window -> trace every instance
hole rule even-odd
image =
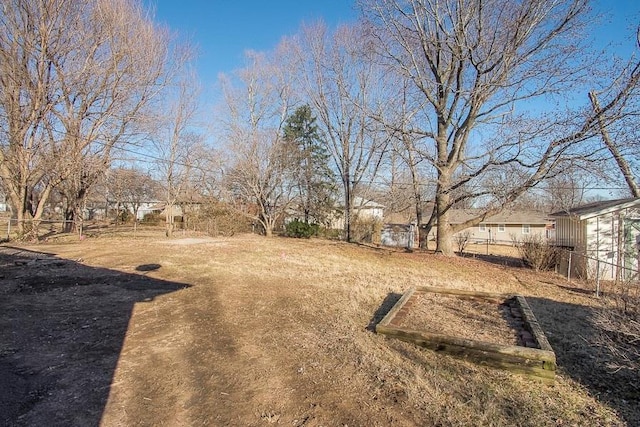
[[[531,229],[529,224],[523,224],[522,227],[522,233],[523,235],[527,235],[530,234]]]
[[[487,231],[486,224],[479,224],[479,232],[485,232]]]
[[[498,224],[498,232],[505,232],[505,224]]]

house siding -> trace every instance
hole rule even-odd
[[[574,250],[581,251],[585,251],[585,232],[586,222],[572,217],[559,217],[556,221],[556,245],[560,246],[573,248]]]
[[[586,242],[585,253],[590,259],[588,261],[588,276],[595,276],[596,269],[599,269],[599,277],[603,279],[615,279],[616,271],[617,259],[616,255],[618,251],[617,237],[615,231],[617,222],[611,213],[586,220]]]
[[[468,228],[454,235],[454,239],[463,234],[469,232],[469,241],[474,242],[483,243],[488,241],[498,244],[513,244],[514,240],[519,241],[537,235],[543,238],[547,238],[547,231],[546,224],[526,224],[530,226],[530,233],[525,235],[523,232],[523,224],[502,224],[486,223],[488,224],[481,224],[485,226],[485,231],[480,231],[480,226],[476,226]],[[504,225],[504,231],[499,231],[500,225]]]
[[[580,219],[576,216],[561,216],[556,219],[556,244],[574,250],[570,263],[567,255],[558,265],[558,272],[562,274],[568,274],[569,263],[571,266],[571,276],[590,279],[597,277],[604,280],[614,280],[618,277],[629,278],[633,276],[637,277],[638,265],[638,244],[633,245],[636,241],[640,242],[640,216],[637,209],[620,209],[586,214]],[[618,272],[620,266],[625,267]]]

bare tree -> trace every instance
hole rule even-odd
[[[127,193],[133,185],[134,174],[133,174],[132,170],[124,168],[115,168],[107,171],[105,181],[106,199],[105,216],[107,216],[110,205],[115,203],[115,215],[114,222],[116,227],[119,225],[120,221],[124,220],[127,215],[122,213],[126,211],[126,201],[128,197]]]
[[[160,172],[165,194],[165,213],[166,233],[167,237],[172,237],[175,227],[175,217],[179,200],[193,173],[195,157],[199,151],[195,149],[203,144],[203,136],[195,130],[195,121],[197,117],[200,89],[194,74],[186,67],[178,76],[166,101],[167,107],[164,113],[160,115],[159,122],[153,122],[157,127],[154,137],[155,145],[158,155],[157,165]]]
[[[586,190],[585,183],[586,177],[579,173],[568,170],[565,173],[557,175],[545,182],[544,189],[547,195],[548,205],[547,211],[551,212],[567,211],[585,202],[586,198]]]
[[[159,183],[152,178],[149,173],[135,168],[120,167],[108,171],[108,178],[107,182],[109,193],[114,200],[117,212],[116,223],[120,220],[121,207],[132,213],[135,231],[137,228],[137,222],[139,210],[143,203],[157,200],[160,192],[160,188]]]
[[[437,252],[453,255],[452,236],[455,232],[480,222],[550,175],[561,162],[570,158],[574,144],[592,137],[596,129],[597,114],[558,115],[560,119],[537,116],[523,108],[523,103],[566,90],[583,69],[576,66],[579,55],[583,55],[579,41],[587,10],[587,0],[567,0],[514,2],[507,0],[440,0],[379,0],[362,3],[362,8],[370,22],[376,26],[381,59],[398,74],[411,83],[414,104],[411,126],[396,131],[407,133],[421,142],[423,154],[437,173],[434,211],[426,225],[437,226]],[[449,209],[465,199],[484,200],[488,208],[482,214],[462,224],[452,225],[449,220]],[[603,107],[600,114],[613,108],[618,99]],[[386,128],[393,129],[395,124],[387,121]],[[467,191],[455,193],[464,186]]]
[[[139,4],[128,0],[117,0],[104,3],[98,2],[93,9],[87,10],[80,30],[72,35],[72,42],[76,47],[71,54],[54,61],[62,96],[54,109],[54,115],[64,131],[62,146],[66,163],[56,165],[64,179],[72,181],[74,185],[65,185],[68,207],[65,219],[74,221],[78,227],[83,219],[82,213],[89,190],[110,165],[113,148],[129,141],[143,114],[144,110],[163,88],[167,70],[169,35],[156,27]],[[134,37],[131,33],[131,28],[136,28]],[[105,66],[110,71],[100,72]]]
[[[225,173],[231,196],[241,212],[250,217],[260,225],[266,236],[271,236],[278,221],[283,219],[287,211],[297,197],[295,177],[296,166],[294,145],[283,136],[283,128],[292,108],[292,92],[286,62],[276,51],[269,56],[253,52],[247,52],[247,66],[238,72],[236,82],[225,76],[222,81],[225,95],[225,113],[223,126],[229,146],[230,166]]]
[[[298,67],[296,72],[325,137],[342,187],[344,204],[344,230],[346,239],[351,241],[351,225],[354,208],[354,199],[362,183],[374,178],[390,140],[389,136],[370,115],[368,111],[377,111],[383,104],[385,98],[383,73],[373,58],[372,38],[367,25],[341,26],[332,35],[323,23],[312,26],[303,27],[297,46]]]
[[[53,186],[58,183],[57,179],[46,174],[50,167],[46,163],[45,151],[51,151],[47,131],[51,127],[50,116],[55,101],[50,92],[55,78],[51,60],[52,52],[65,53],[70,48],[64,44],[64,29],[55,18],[63,20],[73,14],[70,8],[60,1],[46,3],[21,1],[16,0],[4,5],[0,12],[0,68],[0,98],[1,118],[0,175],[18,220],[18,230],[22,235],[25,231],[25,219],[41,216],[45,202]]]
[[[633,197],[640,197],[640,187],[633,171],[629,157],[637,156],[638,149],[637,134],[633,133],[629,136],[629,131],[635,131],[637,127],[637,118],[640,113],[639,97],[640,63],[631,60],[622,71],[618,79],[614,79],[613,89],[621,93],[630,92],[633,96],[624,103],[620,103],[619,108],[604,115],[602,111],[597,91],[593,90],[588,93],[594,113],[598,116],[598,124],[602,140],[610,155],[621,173],[629,191]],[[640,46],[640,26],[636,33],[637,46]],[[625,146],[631,149],[631,155],[627,156],[624,152]],[[612,137],[610,129],[615,133],[616,138]],[[622,89],[616,88],[620,84],[624,85]],[[604,90],[605,93],[612,90]]]
[[[387,129],[396,141],[394,152],[400,156],[409,172],[411,195],[418,233],[419,247],[426,248],[428,231],[423,227],[424,205],[426,198],[426,183],[427,177],[421,165],[428,162],[428,157],[423,154],[420,148],[420,138],[412,134],[410,130],[412,119],[424,105],[416,106],[411,99],[411,94],[408,89],[409,82],[403,78],[397,86],[401,89],[397,96],[391,96],[387,108],[382,114],[391,114],[385,118],[379,115],[375,117],[378,122],[394,124]]]
[[[25,221],[33,220],[36,227],[51,191],[67,179],[74,179],[73,185],[66,186],[68,201],[72,203],[67,216],[80,217],[85,193],[110,163],[110,150],[126,136],[141,111],[160,89],[169,40],[166,33],[157,28],[139,4],[132,0],[63,0],[41,1],[11,0],[3,5],[0,15],[3,30],[0,34],[0,100],[2,143],[0,154],[0,174],[15,208],[20,232],[24,232]]]

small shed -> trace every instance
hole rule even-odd
[[[630,279],[638,276],[638,249],[640,245],[640,198],[623,199],[600,201],[584,205],[564,211],[551,214],[556,220],[556,245],[567,249],[572,252],[572,263],[561,260],[559,266],[560,273],[567,274],[571,268],[571,274],[588,279],[598,277],[609,281],[618,278]]]
[[[397,247],[401,247],[411,249],[415,246],[417,235],[416,236],[417,230],[415,224],[384,224],[381,231],[380,244],[384,246]]]

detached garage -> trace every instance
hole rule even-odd
[[[552,214],[556,221],[556,245],[567,249],[573,252],[572,262],[563,259],[559,267],[559,272],[566,275],[571,269],[571,275],[589,279],[597,277],[604,280],[613,280],[617,278],[630,279],[638,279],[638,251],[640,244],[640,198],[631,198],[596,202]]]

